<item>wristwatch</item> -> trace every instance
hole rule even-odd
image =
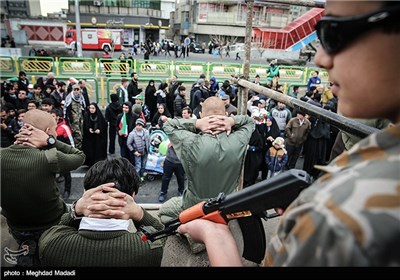
[[[56,140],[54,136],[50,135],[49,136],[47,139],[47,145],[49,146],[53,146],[56,142]]]
[[[70,209],[70,217],[74,220],[82,219],[83,215],[77,215],[75,210],[76,204],[78,200],[77,200],[73,202]]]

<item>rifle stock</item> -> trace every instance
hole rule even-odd
[[[310,185],[311,181],[310,177],[304,170],[292,169],[269,179],[259,182],[240,191],[225,196],[222,192],[216,197],[199,203],[181,212],[178,218],[168,222],[163,230],[155,232],[151,232],[145,227],[141,225],[140,229],[143,233],[142,240],[150,240],[151,241],[171,235],[176,233],[176,230],[180,225],[199,218],[208,220],[219,223],[227,224],[229,220],[237,219],[242,231],[244,243],[244,248],[243,257],[253,262],[260,263],[264,257],[266,245],[264,229],[261,218],[268,218],[266,211],[271,209],[278,208],[286,209],[289,205],[299,194],[302,190]]]

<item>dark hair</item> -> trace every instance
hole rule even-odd
[[[65,86],[66,85],[65,82],[61,81],[57,81],[56,85],[59,87]]]
[[[94,188],[102,184],[107,183],[114,182],[117,189],[126,194],[131,195],[137,193],[140,185],[139,178],[137,174],[134,166],[125,158],[117,158],[113,159],[108,159],[101,161],[96,162],[93,166],[89,168],[84,178],[84,189],[87,190]]]
[[[50,112],[50,114],[54,114],[59,117],[63,118],[63,111],[60,109],[52,109]]]
[[[168,84],[164,82],[159,85],[159,90],[165,90],[168,86]]]
[[[27,104],[32,103],[34,103],[37,109],[38,108],[39,108],[40,105],[38,104],[40,103],[35,100],[28,100]]]
[[[383,28],[383,32],[386,33],[391,34],[396,33],[394,34],[400,33],[400,26],[398,23],[398,18],[396,18],[392,23],[392,24],[385,25]],[[400,5],[398,1],[383,1],[382,6],[384,8],[388,8],[394,6]]]
[[[187,107],[182,108],[182,112],[183,110],[187,110],[189,114],[192,114],[193,113],[191,108],[189,106],[185,106]]]
[[[28,111],[25,109],[20,109],[17,111],[17,115],[22,114],[20,113],[25,113]]]
[[[293,89],[293,91],[295,91],[299,89],[299,86],[294,86]]]
[[[47,105],[51,105],[54,106],[54,103],[52,99],[50,98],[44,98],[41,103],[43,106],[43,104]]]
[[[110,98],[112,102],[116,102],[119,101],[118,95],[116,94],[110,94]]]
[[[304,111],[300,110],[298,110],[297,113],[297,115],[300,115],[305,116],[306,115]]]
[[[11,103],[7,103],[4,105],[4,110],[5,108],[6,112],[10,112],[8,111],[13,110],[15,111],[16,110],[14,105]]]
[[[178,89],[179,93],[180,91],[184,91],[187,89],[183,86],[180,86]]]

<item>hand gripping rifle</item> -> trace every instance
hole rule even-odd
[[[199,218],[204,219],[223,224],[227,224],[229,220],[238,219],[239,224],[243,235],[244,245],[243,257],[253,262],[260,263],[264,257],[266,246],[266,242],[263,224],[260,218],[267,219],[278,216],[278,214],[268,214],[267,210],[278,208],[286,209],[289,205],[299,194],[303,189],[309,186],[311,182],[310,177],[304,170],[292,169],[266,180],[259,182],[240,191],[226,195],[221,192],[218,196],[199,203],[181,212],[178,218],[168,222],[163,230],[152,232],[144,226],[141,226],[139,230],[143,232],[142,238],[143,242],[148,240],[153,241],[176,233],[176,230],[180,225]]]

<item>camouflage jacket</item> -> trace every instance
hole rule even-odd
[[[372,135],[358,143],[350,150],[337,157],[330,165],[319,168],[328,172],[302,193],[291,205],[282,217],[276,234],[272,238],[263,264],[273,266],[400,266],[400,124],[398,124],[378,133]]]

